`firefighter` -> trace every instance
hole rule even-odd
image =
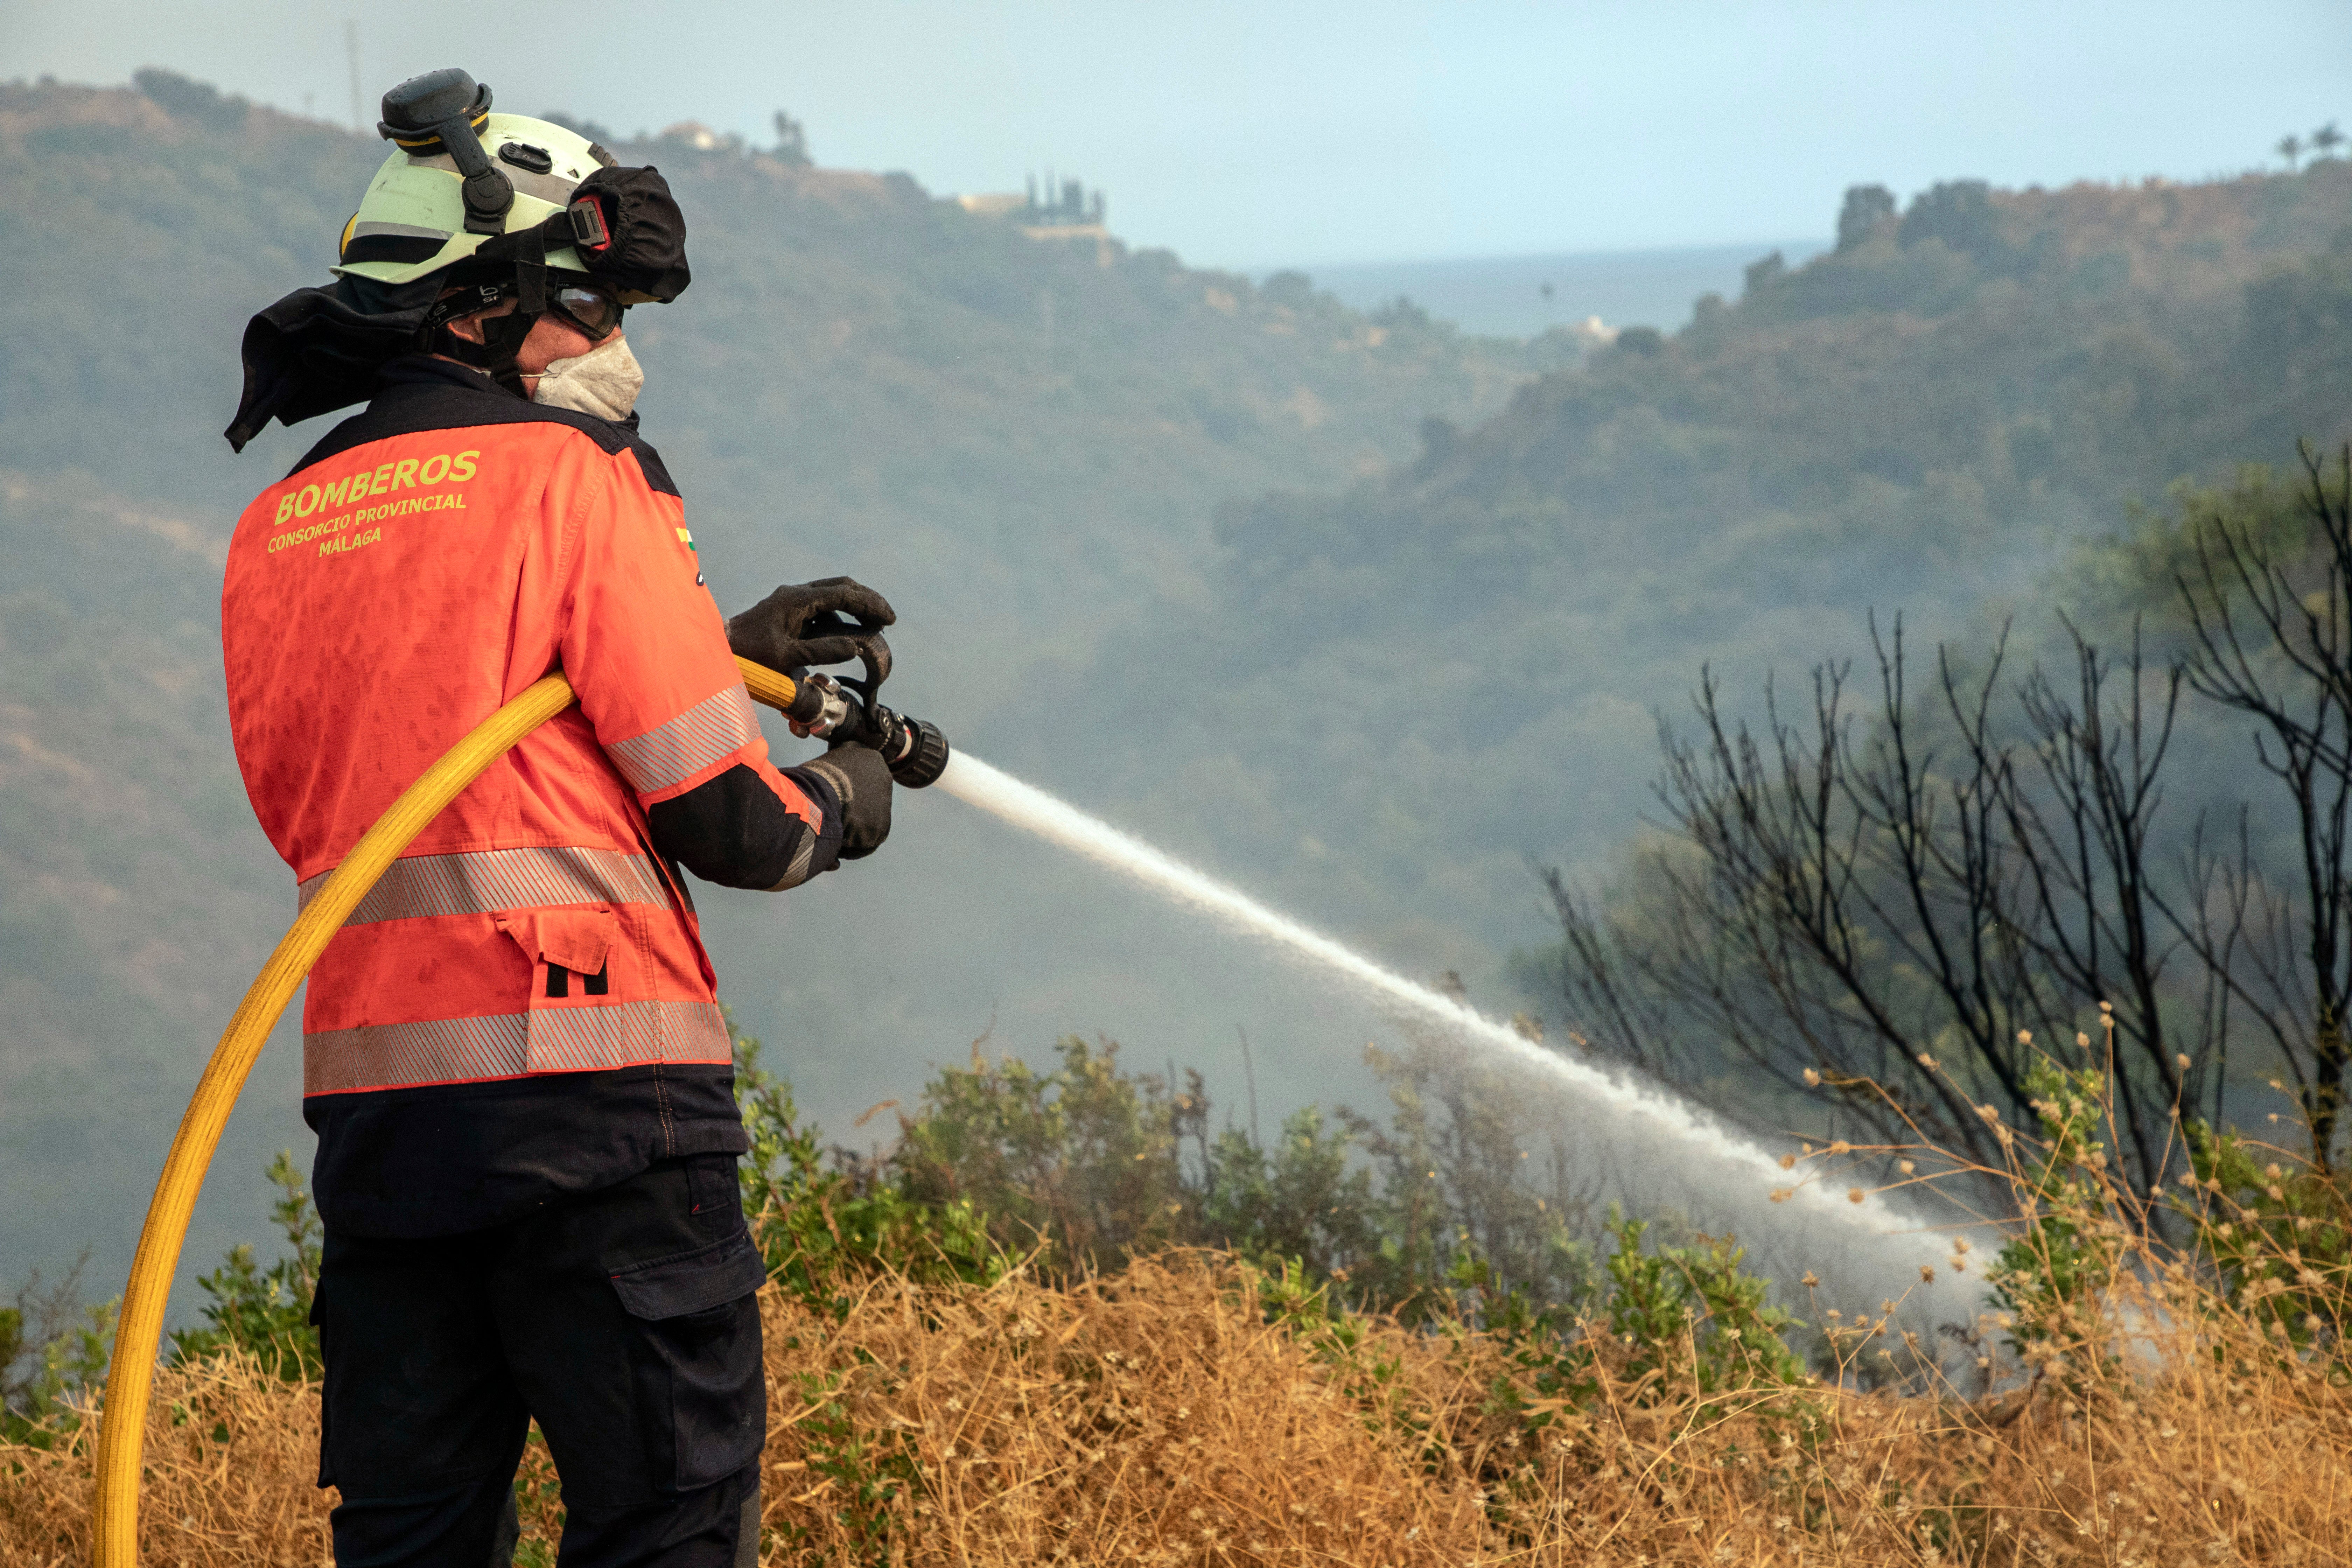
[[[489,112],[490,90],[454,69],[407,81],[386,96],[382,133],[396,143],[342,234],[334,287],[302,290],[256,316],[245,337],[246,395],[229,439],[364,401],[243,513],[226,569],[222,636],[233,736],[253,808],[308,899],[394,799],[453,743],[537,679],[561,668],[580,700],[508,752],[428,827],[353,913],[311,973],[304,1013],[304,1116],[319,1138],[312,1185],[326,1230],[313,1316],[325,1358],[320,1484],[341,1490],[331,1526],[341,1563],[491,1564],[512,1553],[514,1477],[530,1421],[544,1433],[564,1488],[564,1565],[719,1565],[754,1561],[765,1403],[756,1292],[765,1274],[740,1204],[730,1047],[684,873],[731,887],[787,890],[873,850],[887,837],[892,778],[877,751],[849,743],[793,768],[772,763],[730,645],[784,666],[879,658],[888,604],[847,578],[782,588],[729,627],[712,603],[670,474],[638,432],[626,310],[675,299],[688,282],[682,219],[664,181],[556,124]]]

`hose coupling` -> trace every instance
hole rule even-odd
[[[798,675],[794,700],[783,712],[795,736],[831,739],[850,719],[856,700],[831,675],[819,672]]]

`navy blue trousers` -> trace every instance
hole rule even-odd
[[[561,1478],[566,1518],[559,1561],[566,1568],[737,1568],[757,1553],[758,1458],[766,1434],[757,1290],[765,1270],[741,1215],[731,1153],[667,1160],[613,1187],[564,1198],[507,1226],[446,1237],[386,1239],[328,1232],[314,1310],[325,1362],[320,1484],[341,1490],[331,1525],[339,1568],[490,1568],[512,1552],[513,1482],[530,1423],[538,1421]]]

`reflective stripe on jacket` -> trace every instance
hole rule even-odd
[[[261,824],[309,898],[401,791],[490,712],[552,669],[569,676],[580,703],[528,737],[460,795],[362,901],[311,973],[305,1009],[305,1095],[319,1096],[665,1063],[727,1063],[730,1046],[691,910],[654,849],[646,811],[740,765],[752,770],[814,842],[824,806],[772,766],[684,525],[682,503],[653,452],[625,427],[485,393],[394,386],[246,510],[230,545],[222,607],[231,726],[245,782]]]

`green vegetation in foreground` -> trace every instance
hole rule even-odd
[[[741,1171],[746,1207],[778,1287],[824,1321],[842,1322],[877,1272],[934,1286],[992,1285],[1016,1269],[1066,1283],[1181,1245],[1238,1254],[1269,1316],[1354,1380],[1353,1394],[1381,1409],[1382,1368],[1363,1359],[1365,1314],[1381,1313],[1434,1335],[1486,1334],[1523,1381],[1495,1390],[1505,1408],[1538,1430],[1601,1397],[1602,1351],[1614,1388],[1771,1412],[1799,1432],[1814,1429],[1816,1380],[1947,1396],[1963,1381],[1986,1391],[2004,1373],[1946,1371],[1937,1342],[1895,1331],[1891,1312],[1810,1325],[1777,1306],[1729,1237],[1652,1241],[1653,1226],[1610,1211],[1526,1223],[1527,1165],[1515,1158],[1462,1161],[1509,1118],[1507,1085],[1457,1082],[1441,1114],[1428,1115],[1415,1064],[1384,1062],[1393,1109],[1385,1129],[1342,1111],[1349,1133],[1325,1138],[1304,1114],[1269,1148],[1235,1128],[1209,1142],[1196,1079],[1174,1094],[1164,1079],[1123,1070],[1115,1047],[1062,1041],[1059,1067],[1040,1074],[1013,1058],[940,1072],[891,1151],[873,1159],[834,1149],[798,1117],[788,1088],[760,1068],[760,1043],[737,1034],[738,1094],[754,1145]],[[2039,1132],[2015,1141],[2008,1176],[2020,1215],[1985,1277],[2017,1369],[2104,1348],[2103,1304],[2155,1229],[2155,1206],[2116,1181],[2103,1131],[2113,1113],[2103,1074],[2044,1057],[2035,1069]],[[2212,1310],[2245,1317],[2284,1355],[2333,1382],[2347,1375],[2343,1325],[2352,1300],[2352,1213],[2340,1181],[2248,1139],[2193,1123],[2195,1178],[2163,1201],[2210,1271]],[[264,1268],[240,1245],[205,1280],[204,1325],[171,1336],[173,1363],[240,1352],[290,1382],[316,1379],[319,1350],[306,1313],[320,1260],[317,1223],[288,1155],[270,1165],[287,1254]],[[8,1438],[46,1442],[58,1413],[104,1377],[113,1308],[81,1309],[64,1288],[28,1287],[0,1316]],[[1418,1139],[1430,1170],[1381,1175],[1382,1136]],[[822,1438],[861,1465],[875,1436],[845,1426]],[[1308,1234],[1325,1238],[1314,1260],[1284,1246]]]
[[[1822,1563],[2000,1562],[2024,1549],[2049,1562],[2105,1562],[2143,1544],[2252,1562],[2329,1557],[2343,1530],[2336,1431],[2352,1383],[2343,1332],[2352,1304],[2345,1185],[2244,1141],[2200,1139],[2199,1175],[2169,1200],[2189,1226],[2185,1247],[2149,1238],[2147,1208],[2112,1179],[2101,1075],[2048,1059],[2036,1074],[2045,1120],[2006,1170],[2018,1224],[1990,1271],[2010,1346],[1900,1332],[1891,1304],[1846,1321],[1826,1309],[1810,1376],[1733,1246],[1648,1247],[1641,1226],[1611,1218],[1607,1275],[1576,1309],[1496,1289],[1468,1270],[1410,1324],[1370,1314],[1300,1260],[1144,1258],[1090,1275],[1033,1232],[1020,1258],[989,1242],[979,1208],[887,1189],[889,1167],[823,1155],[779,1087],[746,1071],[747,1111],[765,1152],[746,1174],[757,1231],[782,1265],[769,1317],[765,1552],[829,1562],[882,1562],[944,1548],[976,1563],[1109,1558],[1138,1542],[1182,1557],[1209,1536],[1344,1560],[1462,1562],[1529,1552],[1582,1563],[1628,1542],[1676,1564],[1803,1552]],[[261,1302],[215,1301],[224,1335],[164,1372],[143,1502],[165,1536],[316,1549],[326,1523],[304,1433],[317,1394],[266,1323],[289,1313],[296,1268]],[[1033,1168],[1060,1159],[1066,1190],[1104,1193],[1122,1179],[1098,1161],[1150,1139],[1115,1108],[1166,1105],[1097,1054],[1068,1047],[1039,1108],[1079,1101],[1045,1144],[1025,1111],[935,1131]],[[86,1515],[95,1425],[74,1390],[0,1434],[0,1519],[19,1555],[71,1546]],[[551,1564],[565,1523],[560,1476],[535,1436],[515,1479],[524,1568]],[[1334,1552],[1328,1521],[1354,1510],[1388,1540]],[[999,1531],[1003,1497],[1034,1488],[1040,1513]],[[920,1118],[960,1117],[987,1101],[952,1092]],[[215,1280],[240,1290],[268,1278],[236,1259]],[[1931,1367],[1932,1346],[1963,1351],[1958,1366]],[[223,1477],[245,1489],[206,1512]],[[1422,1510],[1437,1489],[1455,1512]]]
[[[1209,1136],[1210,1108],[1195,1074],[1178,1093],[1160,1076],[1125,1070],[1116,1045],[1064,1040],[1046,1072],[1010,1057],[938,1073],[890,1151],[870,1159],[835,1147],[799,1116],[788,1086],[761,1068],[761,1043],[737,1033],[737,1094],[753,1145],[741,1166],[745,1205],[777,1285],[807,1307],[837,1321],[877,1269],[931,1284],[990,1284],[1015,1268],[1066,1281],[1179,1246],[1227,1249],[1262,1271],[1272,1312],[1346,1344],[1349,1315],[1376,1310],[1426,1328],[1482,1322],[1564,1380],[1574,1368],[1566,1336],[1587,1318],[1663,1352],[1695,1346],[1701,1384],[1710,1392],[1802,1378],[1803,1363],[1778,1338],[1795,1320],[1765,1300],[1769,1282],[1747,1273],[1737,1243],[1600,1213],[1572,1189],[1529,1180],[1518,1150],[1530,1130],[1500,1079],[1435,1091],[1436,1063],[1423,1057],[1381,1060],[1392,1104],[1386,1124],[1342,1110],[1329,1131],[1313,1109],[1294,1115],[1269,1146],[1236,1127]],[[321,1259],[320,1225],[289,1152],[268,1164],[284,1253],[266,1266],[242,1243],[200,1280],[202,1324],[172,1332],[167,1353],[175,1363],[238,1350],[290,1382],[319,1376],[319,1342],[307,1317]],[[9,1384],[12,1415],[25,1431],[104,1377],[113,1307],[89,1310],[36,1283],[22,1299],[56,1301],[6,1347],[35,1370]]]

